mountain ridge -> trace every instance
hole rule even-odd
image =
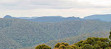
[[[111,14],[100,14],[102,15],[98,14],[100,15],[92,15],[84,17],[84,19],[94,20],[98,20],[110,22],[111,20]]]
[[[66,20],[83,20],[78,17],[68,17],[56,16],[48,16],[36,17],[13,17],[9,15],[7,15],[2,18],[4,18],[17,19],[23,19],[32,21],[41,22],[58,22]]]
[[[97,14],[93,15],[90,15],[83,18],[75,17],[69,17],[55,16],[48,16],[34,17],[13,17],[9,15],[4,16],[3,18],[7,18],[16,19],[24,19],[37,22],[58,22],[68,20],[98,20],[102,21],[111,22],[111,14]]]

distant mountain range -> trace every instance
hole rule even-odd
[[[8,18],[19,19],[24,19],[33,21],[42,22],[58,22],[66,20],[85,20],[83,19],[87,20],[85,19],[92,20],[96,20],[107,21],[111,21],[111,14],[103,14],[105,15],[102,14],[100,15],[93,15],[87,16],[83,18],[75,17],[65,17],[67,18],[60,16],[49,16],[35,17],[13,17],[9,15],[4,16],[4,18]]]
[[[96,15],[86,16],[84,19],[97,20],[107,21],[111,21],[111,14],[106,14],[102,15]]]
[[[8,18],[19,19],[24,19],[33,21],[42,22],[58,22],[66,20],[83,20],[78,17],[67,17],[67,18],[60,16],[48,16],[36,17],[13,17],[9,15],[5,15],[7,16],[4,16],[4,18]]]

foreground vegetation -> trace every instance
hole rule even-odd
[[[102,38],[94,37],[90,37],[85,40],[82,40],[78,42],[71,45],[70,45],[67,43],[61,42],[63,43],[57,43],[54,48],[55,49],[111,49],[111,33],[110,31],[109,39],[107,38]],[[44,44],[41,45],[39,45],[34,49],[50,49],[52,48]]]

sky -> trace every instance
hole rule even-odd
[[[73,16],[78,17],[84,18],[83,17],[96,14],[111,14],[111,0],[0,0],[0,17],[2,17],[6,15],[10,15],[14,17],[32,17],[37,16],[35,17],[46,16],[58,16],[69,17]]]

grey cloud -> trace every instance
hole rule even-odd
[[[51,9],[49,8],[54,9],[61,9],[74,8],[111,8],[108,6],[104,6],[94,5],[87,2],[79,2],[76,0],[71,1],[69,0],[18,0],[20,1],[17,0],[17,2],[11,2],[7,3],[9,2],[5,3],[0,3],[0,8],[7,9],[33,9],[40,8],[44,8],[47,9],[45,8]],[[9,1],[11,0],[6,0]]]

